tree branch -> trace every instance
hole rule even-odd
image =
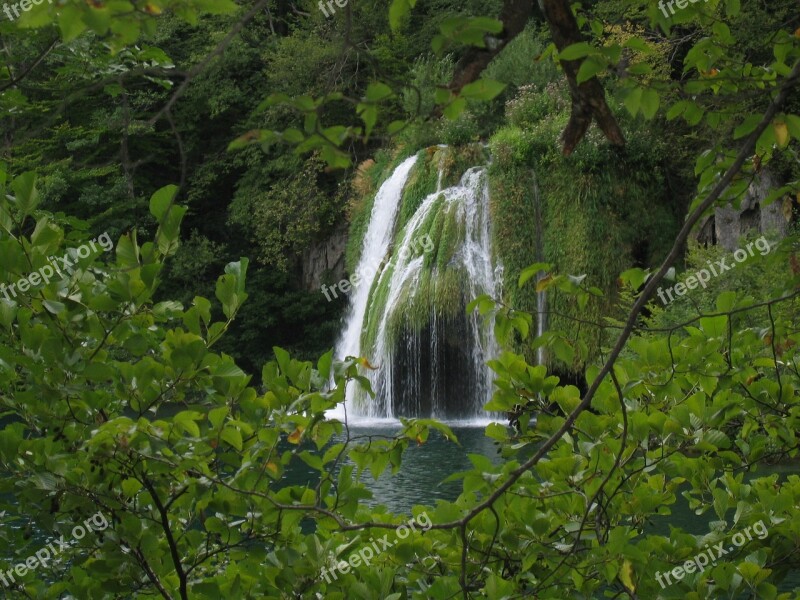
[[[487,48],[470,48],[459,61],[455,67],[453,79],[447,87],[456,94],[466,85],[478,79],[481,73],[496,55],[500,53],[517,35],[523,31],[533,12],[533,0],[505,0],[500,19],[503,24],[504,28],[499,36],[486,36]]]
[[[561,61],[561,65],[568,81],[572,102],[572,114],[562,137],[564,155],[569,155],[582,139],[594,118],[607,138],[615,145],[621,146],[625,144],[624,136],[605,99],[605,91],[596,76],[578,85],[577,76],[582,60]],[[500,18],[504,28],[499,37],[486,36],[487,48],[470,48],[458,62],[448,88],[456,94],[467,84],[477,80],[493,58],[503,50],[525,27],[533,13],[534,0],[505,0]],[[568,0],[540,0],[540,5],[547,21],[556,47],[561,50],[572,44],[584,41]]]
[[[626,143],[622,132],[606,102],[604,89],[596,76],[578,85],[577,76],[582,60],[561,60],[560,62],[568,81],[572,102],[572,112],[566,128],[562,135],[563,153],[566,157],[571,153],[584,136],[594,118],[608,140],[621,147]],[[541,0],[542,7],[555,44],[559,51],[573,44],[584,41],[570,6],[568,0]]]
[[[0,93],[1,93],[10,88],[15,86],[34,70],[58,44],[59,38],[55,38],[45,50],[43,50],[30,66],[17,77],[12,77],[9,82],[0,88]]]
[[[259,0],[231,29],[228,33],[206,57],[198,63],[192,66],[187,73],[184,79],[161,110],[157,113],[149,120],[149,124],[153,125],[165,114],[171,110],[175,103],[183,94],[186,90],[190,82],[206,68],[214,59],[223,54],[235,37],[251,19],[255,17],[263,7],[267,6],[268,0]]]
[[[168,510],[161,501],[155,488],[147,477],[143,474],[140,480],[150,494],[159,513],[161,525],[166,537],[170,552],[171,557],[179,579],[179,592],[182,600],[189,600],[187,585],[187,576],[183,568],[179,552],[169,522],[169,517]]]

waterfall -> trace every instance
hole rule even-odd
[[[373,399],[354,387],[347,389],[347,418],[435,417],[445,419],[472,419],[490,416],[481,409],[492,395],[492,375],[485,362],[499,353],[492,327],[475,313],[466,315],[466,304],[480,294],[499,295],[503,269],[492,261],[488,182],[485,169],[476,166],[467,170],[457,185],[442,189],[443,165],[439,160],[437,190],[424,198],[395,234],[397,219],[403,199],[403,189],[416,163],[413,157],[401,164],[377,192],[363,244],[357,273],[368,264],[385,264],[370,278],[365,278],[351,298],[351,305],[336,352],[337,357],[364,355],[375,368],[364,372],[377,396]]]
[[[360,259],[355,272],[362,275],[361,282],[352,295],[343,331],[336,348],[336,358],[343,359],[348,356],[359,356],[361,335],[371,287],[382,271],[383,262],[394,234],[394,228],[403,189],[417,160],[416,154],[405,160],[381,186],[375,197],[367,230],[364,237]]]

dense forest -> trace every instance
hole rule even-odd
[[[796,0],[330,0],[21,0],[0,6],[0,541],[0,598],[350,598],[399,600],[406,598],[800,598],[800,11]],[[419,498],[401,482],[413,466],[435,470],[434,490]],[[435,455],[451,445],[462,453],[464,468]],[[383,488],[400,493],[410,511],[383,499]]]

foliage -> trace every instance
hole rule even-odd
[[[265,265],[283,270],[287,270],[287,256],[297,256],[324,232],[328,232],[340,218],[344,204],[341,197],[326,193],[318,183],[323,169],[320,161],[312,158],[306,161],[288,176],[264,191],[259,189],[262,178],[253,170],[242,181],[233,202],[232,222],[244,225],[249,223],[254,235],[253,241],[259,250],[259,260]]]
[[[760,309],[734,292],[717,298],[717,316],[702,317],[669,344],[665,337],[638,337],[596,394],[593,412],[581,412],[570,434],[557,439],[546,459],[527,467],[530,454],[564,424],[564,415],[579,403],[579,391],[509,352],[490,363],[500,378],[490,409],[511,410],[525,397],[540,407],[537,419],[523,412],[514,432],[496,424],[487,428],[505,459],[500,465],[474,455],[472,470],[452,476],[464,483],[459,499],[414,509],[429,516],[434,526],[380,552],[372,563],[326,580],[320,570],[399,525],[402,519],[359,503],[371,494],[360,477],[397,469],[410,442],[425,443],[433,429],[455,441],[448,428],[432,421],[404,421],[396,435],[380,440],[358,440],[339,422],[324,419],[324,411],[342,400],[346,381],[359,378],[357,361],[337,364],[328,353],[316,364],[298,362],[278,347],[263,374],[265,390],[259,394],[229,356],[212,351],[245,300],[246,260],[228,265],[215,290],[225,318],[214,322],[209,301],[197,296],[188,310],[175,302],[152,303],[164,257],[174,251],[182,208],[170,203],[175,188],[158,191],[150,205],[160,225],[155,242],[140,243],[135,235],[121,237],[112,264],[88,257],[68,280],[51,282],[12,302],[1,300],[3,336],[0,391],[7,421],[0,435],[4,520],[31,519],[42,532],[68,536],[72,524],[99,509],[109,518],[109,529],[66,548],[48,583],[30,573],[19,578],[28,596],[217,598],[223,594],[246,598],[320,594],[340,599],[358,588],[367,597],[447,597],[466,587],[471,595],[490,597],[520,593],[562,597],[631,591],[649,598],[662,593],[655,576],[760,521],[766,531],[709,568],[673,585],[674,592],[709,597],[750,592],[769,598],[796,560],[792,548],[800,533],[793,511],[800,478],[743,477],[764,459],[798,454],[798,335],[790,319],[797,312],[796,280],[784,282],[791,297],[775,302],[774,323],[764,332],[754,327],[728,328],[735,311]],[[64,232],[37,208],[33,177],[26,175],[12,182],[12,202],[3,201],[3,278],[23,276],[26,255],[34,267],[64,247]],[[717,519],[706,536],[653,534],[645,524],[665,520],[681,494],[699,514],[713,511]],[[5,542],[21,558],[38,550],[37,536],[25,542],[23,529],[4,527]],[[529,336],[517,316],[500,307],[494,318]],[[301,466],[315,474],[310,481],[292,485],[282,477]],[[581,287],[554,277],[554,287],[581,296]],[[32,218],[38,224],[30,238],[20,231]],[[332,374],[336,385],[324,388]]]
[[[107,229],[118,239],[114,261],[97,253],[78,259],[75,272],[0,301],[0,516],[9,569],[98,509],[111,519],[108,530],[70,546],[50,568],[17,577],[15,598],[446,598],[579,597],[792,598],[788,577],[798,571],[800,477],[759,474],[763,463],[797,461],[800,375],[797,239],[793,236],[774,253],[670,308],[641,319],[639,310],[669,264],[648,272],[668,251],[667,239],[691,209],[713,199],[736,202],[754,174],[767,163],[787,181],[762,204],[797,194],[798,101],[792,74],[800,59],[796,2],[744,3],[734,0],[691,3],[667,17],[652,0],[604,0],[574,7],[587,41],[561,50],[560,59],[581,61],[580,80],[600,78],[629,140],[625,156],[615,155],[593,131],[567,160],[558,154],[556,139],[569,117],[563,95],[552,100],[555,47],[518,64],[546,38],[535,22],[473,86],[455,94],[436,83],[465,52],[498,32],[499,2],[391,0],[358,2],[326,21],[312,2],[160,0],[103,3],[69,0],[36,6],[16,22],[0,21],[6,62],[0,72],[4,164],[0,170],[0,280],[8,286]],[[433,421],[402,421],[394,435],[362,438],[324,412],[342,402],[349,381],[368,389],[363,358],[337,364],[327,352],[315,364],[298,361],[276,345],[257,388],[231,355],[236,348],[257,372],[270,347],[285,340],[306,356],[322,345],[337,315],[321,301],[293,288],[289,272],[252,268],[244,255],[260,226],[271,261],[281,264],[345,211],[342,178],[296,156],[316,153],[333,168],[371,155],[387,135],[401,130],[402,152],[385,151],[368,172],[373,193],[392,162],[419,150],[413,143],[444,132],[456,141],[493,136],[492,173],[498,245],[507,267],[508,299],[477,298],[471,308],[492,319],[500,338],[518,343],[491,362],[498,389],[487,408],[512,415],[515,427],[487,426],[503,461],[472,455],[472,468],[449,478],[463,483],[459,498],[413,509],[430,516],[434,527],[386,549],[374,561],[328,581],[319,571],[406,521],[375,505],[364,479],[398,469],[410,443],[425,444],[432,432],[456,441],[447,426]],[[664,589],[656,578],[759,522],[768,532]],[[530,306],[538,286],[566,316],[535,340]],[[415,81],[455,125],[431,127],[430,115],[408,114],[408,81]],[[441,235],[425,267],[442,266],[458,233],[448,214],[438,213],[425,226]],[[715,516],[707,535],[689,535],[669,518],[681,497],[699,515]],[[542,345],[560,364],[586,366],[578,381],[567,382],[528,358]],[[449,186],[480,153],[448,153],[444,181]],[[536,235],[531,183],[538,184],[551,231]],[[306,194],[325,201],[307,224],[282,205],[301,206]],[[459,286],[454,273],[433,294],[437,305],[451,307]],[[421,48],[439,49],[447,59],[413,70]],[[405,211],[419,203],[434,171],[429,164]],[[189,291],[191,274],[216,295],[216,304]],[[788,97],[766,124],[762,116],[783,86]],[[609,319],[597,306],[629,308],[626,320]],[[239,135],[233,146],[266,145],[266,151],[222,152]],[[355,233],[369,211],[367,199],[352,215]],[[548,264],[524,265],[538,243]],[[689,266],[720,252],[691,249]],[[179,249],[181,223],[198,234]],[[735,150],[755,132],[754,151]],[[165,293],[186,294],[188,308]],[[263,193],[253,205],[244,190]]]
[[[581,412],[567,434],[551,447],[546,458],[517,480],[519,497],[502,504],[500,528],[519,531],[532,527],[514,552],[529,556],[515,567],[505,562],[507,590],[523,590],[530,595],[547,586],[551,597],[569,597],[570,585],[585,595],[634,592],[641,597],[672,597],[678,594],[709,598],[754,594],[759,597],[778,597],[776,585],[798,564],[785,552],[799,539],[796,524],[788,525],[799,480],[794,474],[785,478],[746,476],[758,463],[797,455],[796,422],[798,411],[797,331],[793,324],[798,308],[797,278],[783,282],[787,297],[759,304],[739,292],[729,291],[717,296],[713,315],[695,317],[664,332],[632,337],[624,357],[617,360],[612,374],[603,380],[592,403],[593,412]],[[498,375],[498,390],[488,408],[516,412],[516,432],[490,427],[487,433],[500,441],[506,458],[524,460],[517,448],[540,444],[565,427],[565,417],[580,403],[580,391],[572,385],[563,386],[541,366],[529,366],[521,356],[507,353],[490,363]],[[655,579],[698,554],[705,545],[724,540],[760,520],[770,532],[739,550],[725,543],[733,551],[706,572],[687,577],[664,590]],[[672,525],[670,536],[653,534],[659,523],[669,523],[671,509],[682,495],[698,515],[714,512],[710,533],[703,536],[689,536]],[[514,328],[523,339],[529,337],[522,313],[501,307],[484,298],[472,303],[484,314],[493,314],[500,329]],[[580,297],[586,293],[568,279],[553,274],[551,288]],[[763,314],[771,307],[772,321],[765,327],[747,325],[739,316]],[[550,344],[554,353],[570,345],[563,332],[551,332]],[[534,514],[522,507],[530,500],[537,503]],[[587,370],[587,384],[597,375],[596,367]],[[521,516],[514,530],[512,513]],[[530,543],[539,554],[527,554]]]
[[[738,263],[729,252],[719,246],[703,247],[694,242],[689,245],[686,260],[686,269],[675,274],[671,281],[666,281],[664,287],[674,286],[676,282],[682,282],[702,269],[708,270],[722,260],[735,268],[711,278],[705,286],[700,286],[689,295],[679,296],[674,293],[674,301],[669,302],[669,309],[665,310],[663,301],[653,298],[654,309],[648,323],[653,328],[670,327],[690,319],[696,314],[715,312],[716,298],[722,294],[746,290],[748,299],[754,303],[768,302],[771,298],[780,297],[786,281],[793,277],[793,257],[797,252],[798,236],[796,232],[780,242],[772,236],[764,237],[771,244],[767,255],[756,249],[752,250],[757,260],[751,257],[743,263]],[[750,313],[740,316],[738,323],[751,327],[767,327],[770,321],[763,312],[754,321]],[[753,243],[755,237],[751,234],[742,238],[738,247],[744,249],[748,243]]]
[[[531,261],[553,263],[558,270],[586,276],[606,293],[606,300],[581,306],[568,296],[548,299],[548,327],[568,331],[573,343],[588,346],[591,359],[598,357],[606,340],[573,319],[579,318],[598,323],[603,316],[617,316],[614,306],[619,289],[618,274],[633,265],[644,266],[657,264],[663,259],[679,226],[675,200],[666,193],[664,166],[665,148],[646,135],[642,124],[625,122],[633,136],[624,152],[613,151],[592,131],[569,158],[562,157],[556,140],[567,120],[569,105],[564,86],[553,82],[524,85],[505,107],[511,124],[497,131],[490,142],[494,159],[490,172],[494,240],[508,280],[515,281]],[[537,308],[537,289],[510,287],[506,290],[509,305],[533,313]],[[583,370],[582,362],[564,363],[554,362],[562,370]]]

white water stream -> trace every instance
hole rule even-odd
[[[492,395],[491,372],[485,363],[499,352],[491,327],[475,314],[463,317],[464,331],[447,330],[448,322],[437,318],[436,310],[431,310],[427,335],[406,332],[400,341],[390,341],[389,326],[393,310],[403,310],[403,301],[416,292],[425,257],[397,251],[391,258],[392,269],[388,269],[387,253],[391,247],[403,189],[417,158],[411,157],[402,163],[384,183],[376,195],[356,272],[361,273],[361,281],[354,291],[342,334],[335,352],[336,358],[364,355],[378,369],[365,372],[378,396],[359,409],[353,399],[355,388],[348,388],[346,405],[333,410],[329,417],[343,419],[346,412],[349,422],[372,422],[404,416],[395,414],[398,403],[420,416],[486,421],[491,416],[481,409]],[[459,184],[433,193],[426,197],[400,233],[394,248],[408,248],[421,236],[420,228],[429,218],[433,210],[454,211],[463,237],[453,257],[445,268],[459,270],[464,276],[467,301],[481,294],[499,296],[503,269],[492,262],[488,184],[485,169],[475,166],[464,174]],[[370,289],[384,277],[390,277],[385,305],[379,321],[374,348],[361,348],[361,338],[370,309]],[[469,397],[445,398],[447,390],[440,389],[445,377],[461,381]],[[460,345],[458,363],[466,373],[453,373],[452,358],[448,365],[444,358],[446,351],[452,357],[454,338]],[[403,361],[398,362],[398,342],[404,355]],[[369,265],[380,265],[370,277]],[[450,414],[455,403],[459,407],[457,414]],[[434,281],[440,274],[434,270],[430,276]]]

